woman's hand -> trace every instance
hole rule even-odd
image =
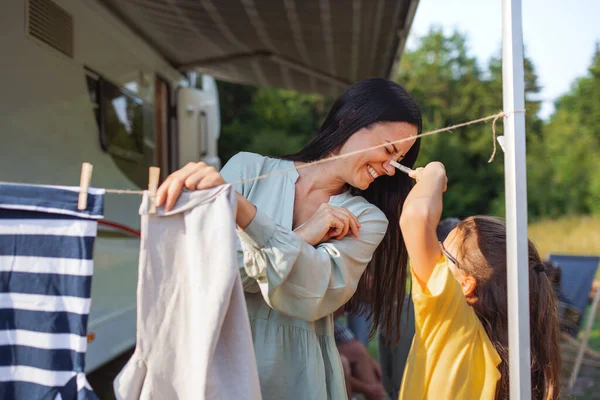
[[[184,187],[189,190],[200,190],[207,189],[222,185],[226,183],[219,172],[213,167],[202,162],[196,163],[189,163],[184,167],[168,176],[158,189],[156,199],[156,206],[164,206],[166,212],[172,209],[182,192]],[[236,191],[237,205],[236,223],[241,229],[245,229],[253,219],[256,213],[256,207]]]
[[[359,235],[360,224],[356,216],[348,210],[344,208],[337,207],[324,203],[319,208],[315,214],[303,225],[294,231],[303,238],[305,242],[314,246],[333,238],[340,240],[351,232],[357,239]]]
[[[210,188],[225,184],[224,180],[218,171],[214,167],[210,166],[203,162],[189,163],[179,170],[169,175],[157,190],[156,201],[156,205],[160,206],[164,205],[165,210],[170,212],[182,192],[184,187],[189,190],[201,190]]]

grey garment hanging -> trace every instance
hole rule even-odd
[[[164,213],[164,209],[158,209],[156,215],[147,215],[148,198],[146,192],[140,210],[142,226],[137,297],[137,347],[132,357],[114,381],[115,394],[118,400],[151,399],[261,399],[255,355],[245,301],[237,264],[235,224],[236,201],[234,192],[228,184],[208,190],[183,193],[172,211]]]

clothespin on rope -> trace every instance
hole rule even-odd
[[[504,152],[505,152],[505,140],[504,142],[505,137],[502,135],[497,137],[497,140],[501,147]]]
[[[149,167],[149,181],[148,188],[150,204],[149,205],[149,214],[156,214],[156,194],[158,186],[160,174],[160,168],[156,167]]]
[[[80,180],[80,188],[78,200],[78,210],[85,210],[87,207],[88,190],[90,185],[91,177],[92,177],[93,165],[89,163],[85,162],[82,165]]]

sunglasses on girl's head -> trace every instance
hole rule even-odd
[[[448,252],[441,241],[438,241],[439,245],[442,252],[450,261],[458,267],[459,267],[459,265],[457,259]]]

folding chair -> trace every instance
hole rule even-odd
[[[561,280],[560,287],[561,295],[571,304],[573,308],[579,312],[579,316],[568,325],[568,333],[574,337],[577,337],[583,321],[583,316],[589,303],[589,297],[600,259],[598,256],[587,256],[559,255],[551,254],[549,257],[552,262],[559,264],[561,271]],[[600,290],[596,290],[587,322],[581,343],[577,343],[579,347],[572,374],[570,378],[568,387],[571,392],[577,379],[585,353],[595,353],[588,350],[589,337],[594,321],[597,316],[600,299]],[[561,315],[562,323],[569,317],[566,312]],[[566,310],[559,310],[559,313]]]

